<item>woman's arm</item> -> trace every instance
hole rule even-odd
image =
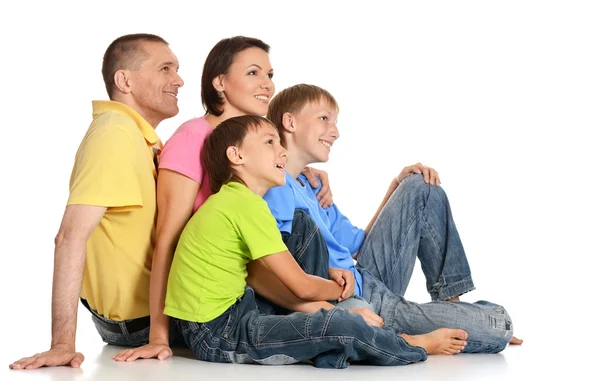
[[[151,319],[149,344],[141,347],[120,352],[114,359],[118,361],[132,361],[138,358],[152,358],[156,357],[162,360],[172,355],[169,345],[169,337],[170,317],[163,314],[165,302],[167,282],[177,242],[182,231],[193,212],[193,206],[199,190],[200,184],[184,175],[167,169],[160,169],[157,182],[157,202],[158,212],[156,234],[156,245],[153,257],[150,284],[150,315]]]

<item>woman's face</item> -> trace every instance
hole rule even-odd
[[[268,54],[260,48],[252,47],[239,52],[235,57],[227,73],[222,78],[220,84],[225,98],[224,113],[231,117],[239,115],[251,115],[264,116],[267,114],[268,104],[274,94],[275,90],[272,79],[273,75],[273,71]]]

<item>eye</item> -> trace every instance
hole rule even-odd
[[[320,119],[324,121],[327,121],[328,119],[328,117],[326,116],[321,116]]]
[[[251,70],[248,74],[248,75],[252,75],[252,76],[256,75],[256,71],[254,69],[252,72]]]
[[[271,144],[270,145],[274,144],[274,140],[273,139],[269,139],[267,142],[267,144]]]
[[[269,79],[272,79],[274,76],[274,74],[272,73],[270,73],[267,75]]]
[[[161,71],[168,71],[171,69],[167,66],[165,66],[161,68]]]

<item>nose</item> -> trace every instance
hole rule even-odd
[[[178,87],[182,87],[184,84],[184,82],[180,75],[176,71],[175,76],[175,77],[172,83],[173,86]]]
[[[333,126],[331,132],[331,137],[335,140],[337,140],[339,137],[340,136],[339,131],[337,127],[337,124],[333,124]]]
[[[282,146],[281,147],[280,157],[286,159],[287,161],[288,153],[288,152],[286,148]]]
[[[274,89],[274,85],[271,78],[270,78],[266,75],[262,84],[261,83],[261,87],[262,89],[270,91],[270,90]]]

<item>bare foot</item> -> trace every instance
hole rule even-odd
[[[445,301],[450,302],[456,302],[460,301],[459,296],[454,296],[454,297],[446,299]]]
[[[513,336],[510,340],[509,343],[509,344],[514,345],[520,345],[524,342],[523,341],[522,339],[519,339]]]
[[[424,348],[428,354],[432,355],[439,354],[445,354],[449,355],[456,354],[463,350],[466,345],[467,332],[459,329],[440,328],[426,334],[420,335],[414,335],[400,334],[410,345],[417,346]]]

